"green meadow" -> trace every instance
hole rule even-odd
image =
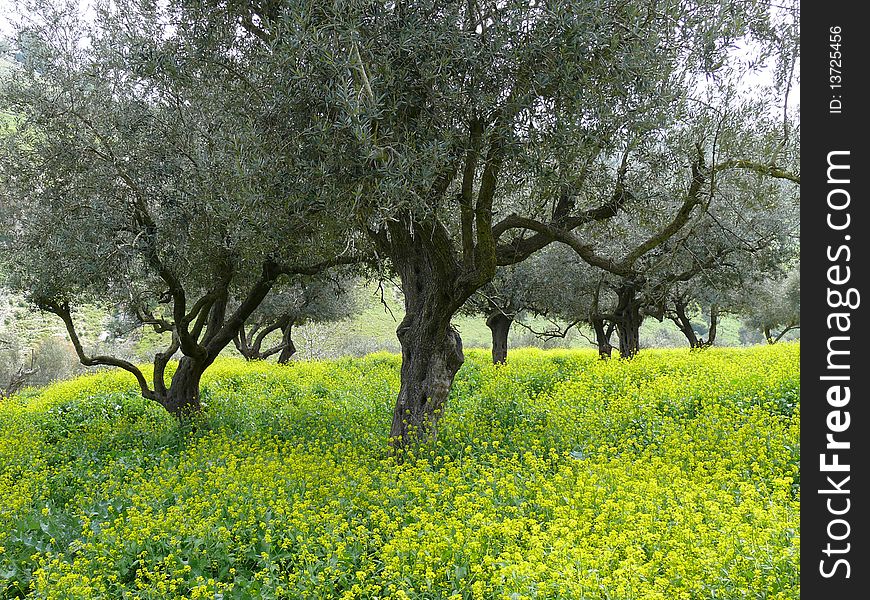
[[[179,426],[161,407],[140,397],[130,375],[110,370],[30,391],[0,403],[0,598],[402,599],[579,599],[592,600],[799,599],[799,344],[760,347],[644,351],[633,360],[598,360],[594,350],[514,350],[507,365],[492,366],[488,352],[472,350],[457,377],[436,437],[396,456],[386,443],[398,384],[400,357],[386,353],[329,361],[297,361],[285,366],[220,358],[203,381],[204,416],[189,426]]]

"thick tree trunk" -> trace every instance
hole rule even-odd
[[[283,347],[279,355],[278,360],[278,364],[286,364],[295,353],[297,350],[292,340],[292,331],[293,323],[291,322],[284,327],[282,331],[282,343]]]
[[[594,330],[600,359],[611,358],[613,347],[610,340],[612,332],[612,327],[606,326],[605,320],[600,318],[594,318],[590,321]]]
[[[171,414],[180,421],[186,421],[201,411],[200,394],[200,380],[209,363],[185,356],[180,359],[177,369],[172,377],[170,385],[164,394],[158,398],[159,403]]]
[[[634,357],[639,351],[639,336],[640,318],[636,320],[631,320],[621,321],[617,323],[617,331],[619,340],[620,357],[629,359]]]
[[[406,218],[388,222],[384,232],[373,232],[373,239],[390,259],[400,278],[404,297],[405,315],[396,332],[402,349],[401,381],[390,431],[390,445],[399,449],[433,438],[455,376],[464,361],[462,342],[458,333],[451,325],[452,317],[472,294],[490,281],[495,272],[494,247],[486,237],[475,246],[465,237],[462,259],[454,252],[448,230],[438,220],[416,223]],[[487,226],[484,214],[477,223],[486,230]],[[473,215],[468,212],[464,218],[468,226]]]
[[[619,343],[620,358],[632,358],[639,352],[639,330],[643,320],[640,310],[640,303],[637,298],[634,287],[624,286],[618,290],[618,305],[614,315]]]
[[[690,323],[677,323],[680,330],[686,338],[689,346],[692,349],[697,349],[702,347],[704,345],[698,337]]]
[[[450,325],[453,315],[475,289],[458,289],[450,264],[441,261],[442,257],[428,248],[422,251],[419,247],[409,244],[403,256],[394,258],[394,262],[399,265],[405,304],[405,315],[396,332],[402,349],[401,381],[390,432],[391,446],[399,448],[432,438],[437,434],[437,426],[455,376],[464,361],[462,342],[458,332]]]
[[[413,440],[423,440],[436,434],[438,421],[456,374],[464,361],[461,338],[449,324],[449,320],[437,319],[428,314],[407,313],[397,332],[402,348],[401,385],[394,412],[390,435],[393,447],[403,447]]]
[[[493,364],[505,364],[508,350],[508,335],[514,318],[507,316],[502,310],[494,310],[489,316],[486,321],[486,325],[490,328],[492,336],[492,354]]]

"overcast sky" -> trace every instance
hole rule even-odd
[[[14,6],[19,3],[14,0],[0,0],[0,34],[9,34],[10,28],[8,18],[14,10]]]
[[[10,11],[11,7],[11,3],[7,0],[0,0],[0,34],[6,34],[8,31],[8,23],[6,17]]]

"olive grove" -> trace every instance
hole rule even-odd
[[[518,264],[555,242],[568,246],[617,300],[605,319],[618,332],[623,357],[636,353],[639,322],[672,285],[721,268],[723,258],[762,244],[774,248],[786,227],[764,228],[768,191],[787,209],[791,192],[781,182],[798,182],[795,127],[783,102],[781,119],[733,91],[734,80],[769,60],[776,66],[778,90],[790,85],[795,58],[797,3],[643,0],[537,0],[401,1],[227,0],[149,2],[121,1],[98,6],[96,21],[88,24],[46,2],[34,2],[35,19],[17,35],[27,58],[0,95],[18,117],[4,154],[3,180],[23,207],[11,244],[11,281],[40,307],[62,317],[75,344],[70,305],[95,296],[126,305],[146,325],[172,333],[172,345],[155,357],[154,390],[134,365],[108,357],[87,355],[76,345],[83,363],[116,365],[135,374],[144,392],[174,412],[196,408],[199,376],[226,344],[249,339],[242,329],[280,278],[365,260],[399,279],[406,311],[396,331],[402,350],[401,382],[389,436],[395,447],[434,434],[454,378],[464,360],[462,339],[450,322],[467,301],[493,281],[498,268]],[[163,382],[165,364],[178,351],[183,357],[169,387]],[[605,327],[600,314],[589,321]]]

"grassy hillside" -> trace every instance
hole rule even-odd
[[[204,381],[205,416],[193,431],[179,429],[159,407],[136,396],[130,376],[113,371],[84,377],[0,404],[0,598],[201,598],[582,599],[799,598],[799,345],[739,349],[648,351],[631,361],[597,361],[592,351],[518,351],[507,366],[493,367],[486,352],[472,351],[458,376],[436,440],[397,460],[385,445],[398,378],[398,357],[382,353],[360,359],[275,365],[219,360]]]

